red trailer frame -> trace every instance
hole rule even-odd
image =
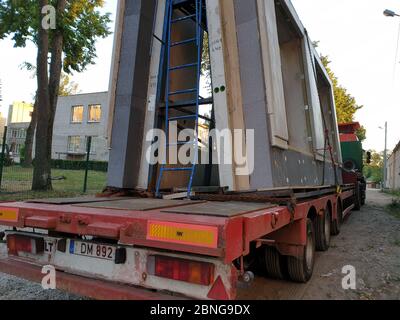
[[[319,196],[310,192],[310,198],[297,201],[294,207],[286,206],[276,206],[231,217],[188,215],[162,212],[162,210],[139,211],[108,209],[40,203],[1,203],[0,208],[0,224],[18,229],[33,228],[45,230],[52,234],[86,235],[115,240],[120,244],[199,256],[212,258],[232,266],[232,273],[227,291],[226,298],[232,299],[236,298],[236,283],[244,271],[243,263],[236,269],[233,264],[249,254],[252,243],[257,246],[267,245],[276,247],[281,254],[300,258],[306,244],[306,227],[308,218],[313,219],[323,214],[328,206],[332,215],[332,221],[338,221],[338,205],[343,209],[343,216],[347,215],[354,206],[350,200],[354,195],[354,186],[345,186],[343,190]],[[58,288],[95,298],[140,299],[165,298],[163,294],[150,293],[144,289],[132,288],[125,285],[119,286],[109,282],[82,277],[62,272]],[[184,230],[204,230],[209,233],[215,232],[217,241],[213,244],[186,243],[171,239],[155,239],[149,236],[149,226],[153,223],[164,226],[171,224],[176,227],[187,228]],[[38,273],[38,266],[17,257],[10,257],[0,261],[0,271],[31,280],[40,281],[42,275]],[[208,297],[221,298],[212,294]],[[95,290],[101,286],[102,290]]]

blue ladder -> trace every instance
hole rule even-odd
[[[166,14],[168,20],[166,24],[167,28],[167,65],[166,80],[165,103],[165,123],[166,143],[165,148],[167,155],[170,146],[193,145],[194,158],[190,167],[168,167],[164,162],[160,167],[156,188],[156,197],[161,197],[160,190],[164,172],[190,172],[190,177],[187,189],[187,196],[190,198],[197,162],[198,164],[198,135],[199,115],[200,95],[200,79],[201,69],[203,29],[202,26],[203,0],[191,0],[187,1],[177,0],[167,0],[167,7]],[[193,141],[179,141],[176,143],[169,143],[169,130],[171,121],[179,121],[181,120],[195,120],[195,136]],[[171,73],[190,68],[196,68],[197,84],[196,88],[182,89],[183,90],[170,91],[170,85]],[[197,49],[197,61],[193,63],[171,66],[171,49],[175,47],[187,45],[195,42]],[[196,23],[196,37],[172,42],[171,37],[173,26],[179,22],[191,20]],[[195,113],[187,115],[170,117],[170,109],[179,107],[179,105],[186,106],[192,106],[196,108]],[[182,3],[190,6],[195,9],[195,14],[190,14],[177,18],[173,18],[173,11]],[[195,94],[196,98],[192,100],[188,101],[183,100],[179,101],[175,101],[173,106],[171,106],[170,97],[186,95],[188,94]]]

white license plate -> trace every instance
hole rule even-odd
[[[57,244],[56,240],[48,240],[46,239],[44,243],[45,244],[44,248],[44,252],[47,254],[51,254],[55,251],[56,245]]]
[[[69,252],[72,254],[84,256],[101,259],[110,260],[115,261],[115,256],[116,248],[111,246],[93,243],[70,240]]]

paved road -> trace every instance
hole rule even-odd
[[[276,281],[259,277],[255,281],[250,288],[240,291],[240,297],[247,299],[386,299],[400,299],[400,220],[391,216],[382,208],[390,202],[392,198],[377,191],[368,191],[368,199],[367,204],[361,211],[352,213],[343,226],[341,234],[333,239],[332,246],[328,252],[318,254],[314,276],[308,284],[298,284],[282,281]],[[39,285],[2,274],[0,274],[0,300],[39,299],[64,300],[81,299],[78,297],[58,291],[44,291]],[[342,279],[342,268],[346,265],[351,265],[355,267],[357,272],[357,290],[343,290],[341,285]],[[5,247],[0,245],[0,255],[5,253]]]

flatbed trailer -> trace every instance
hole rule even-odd
[[[0,204],[0,225],[7,227],[4,234],[8,249],[8,256],[0,261],[0,271],[41,283],[44,276],[41,272],[43,266],[52,266],[57,270],[56,283],[59,289],[97,299],[168,299],[173,298],[216,299],[236,299],[238,281],[250,282],[253,277],[250,256],[263,261],[263,269],[271,276],[280,277],[286,267],[290,279],[299,282],[308,282],[313,270],[315,248],[327,251],[331,235],[338,234],[343,219],[354,207],[356,193],[353,185],[345,185],[339,188],[333,186],[271,190],[257,193],[221,195],[199,195],[196,200],[166,200],[150,198],[123,198],[119,197],[45,200]],[[232,201],[237,196],[240,201]],[[206,201],[207,197],[216,201]]]

